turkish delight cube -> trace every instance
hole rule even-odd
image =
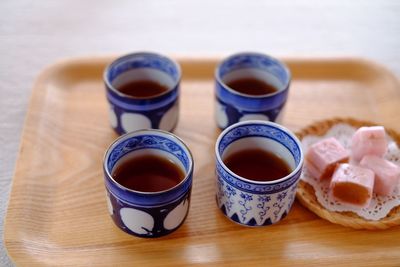
[[[369,169],[345,163],[338,165],[332,177],[330,185],[330,190],[332,195],[336,200],[340,202],[349,204],[360,207],[366,207],[369,205],[372,198],[374,182],[374,173]]]
[[[307,168],[312,176],[319,180],[325,179],[331,177],[335,168],[338,163],[348,162],[349,157],[349,153],[340,143],[336,138],[332,137],[320,141],[310,146],[306,156],[306,160]]]
[[[375,173],[375,177],[374,192],[378,194],[387,196],[391,195],[397,186],[399,182],[400,176],[400,167],[397,165],[389,161],[379,157],[372,155],[365,155],[360,162],[360,166],[367,168],[371,170]]]
[[[386,153],[387,149],[387,142],[384,127],[380,126],[374,126],[370,127],[362,127],[358,129],[352,137],[351,143],[352,157],[354,160],[359,161],[366,155],[375,155],[381,157]]]

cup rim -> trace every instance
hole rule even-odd
[[[304,154],[301,145],[301,143],[294,133],[293,133],[288,129],[279,124],[272,122],[268,121],[256,120],[251,120],[247,121],[244,121],[233,124],[228,127],[221,132],[217,139],[215,146],[215,153],[218,163],[221,164],[222,168],[232,176],[239,180],[249,183],[259,185],[270,185],[280,183],[288,180],[301,170],[304,160]],[[293,170],[287,175],[279,179],[274,180],[270,181],[258,181],[252,180],[236,174],[227,167],[223,161],[219,153],[218,148],[223,137],[231,130],[239,126],[245,125],[247,124],[259,124],[271,126],[275,127],[289,135],[295,142],[299,148],[300,152],[300,160],[295,169]]]
[[[166,193],[174,190],[179,187],[187,181],[193,173],[193,166],[194,168],[193,158],[192,154],[189,148],[182,139],[175,135],[169,132],[163,130],[155,129],[141,129],[135,131],[124,134],[120,136],[111,143],[107,148],[103,158],[103,170],[109,180],[115,185],[119,188],[126,191],[137,194],[146,195],[157,195]],[[126,187],[117,182],[113,177],[110,172],[107,166],[107,161],[113,148],[121,142],[135,136],[139,136],[143,134],[152,134],[156,133],[160,135],[166,135],[171,137],[181,145],[188,151],[188,156],[190,164],[189,165],[188,171],[185,171],[185,176],[179,183],[172,187],[162,191],[150,192],[134,190]]]
[[[182,77],[182,73],[181,68],[177,61],[167,56],[158,53],[152,52],[147,52],[141,51],[143,52],[135,52],[123,55],[115,59],[107,65],[103,72],[103,80],[107,87],[119,96],[122,97],[135,100],[150,100],[158,98],[163,96],[169,93],[173,90],[180,84]],[[107,75],[112,67],[120,61],[126,59],[133,57],[140,56],[144,55],[149,55],[156,56],[160,58],[165,58],[173,64],[177,70],[178,74],[178,79],[174,82],[173,86],[166,91],[160,94],[150,97],[136,97],[129,95],[123,93],[116,89],[109,80]]]
[[[270,56],[269,55],[257,52],[240,52],[233,54],[225,58],[219,63],[215,69],[214,75],[217,82],[225,89],[231,93],[242,97],[258,99],[264,98],[268,98],[276,95],[288,90],[289,87],[291,82],[292,76],[290,70],[284,62],[274,57]],[[261,56],[273,61],[279,64],[287,74],[288,78],[286,83],[285,81],[284,87],[282,90],[278,90],[275,92],[261,95],[257,95],[245,94],[237,91],[230,87],[224,82],[222,81],[222,77],[220,77],[219,72],[220,68],[224,62],[225,62],[232,59],[233,58],[239,56],[243,56],[241,55],[260,56]]]

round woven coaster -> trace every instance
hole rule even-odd
[[[325,209],[317,200],[313,187],[304,181],[300,180],[298,187],[296,196],[301,204],[322,218],[334,223],[357,229],[386,229],[400,224],[400,206],[394,207],[385,218],[383,218],[378,221],[367,220],[352,212],[335,212]],[[345,123],[357,128],[364,126],[369,126],[378,125],[378,124],[366,121],[361,121],[349,118],[334,118],[332,119],[317,122],[307,127],[296,133],[300,140],[304,137],[310,135],[324,135],[333,125],[340,123]],[[396,143],[400,146],[400,135],[394,131],[385,127],[386,133],[391,136]]]

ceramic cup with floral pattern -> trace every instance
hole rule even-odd
[[[263,226],[273,224],[278,222],[288,214],[294,201],[297,186],[303,166],[303,154],[300,143],[296,136],[287,129],[275,123],[265,121],[255,120],[236,123],[225,129],[220,135],[217,140],[215,148],[216,158],[216,168],[217,202],[218,206],[229,219],[242,225],[249,226]],[[224,162],[226,158],[235,153],[245,149],[262,149],[270,152],[281,158],[289,165],[291,172],[287,175],[281,178],[270,181],[258,181],[247,179],[236,174],[228,168]]]

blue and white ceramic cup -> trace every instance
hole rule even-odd
[[[215,89],[216,96],[215,117],[218,126],[222,129],[239,121],[254,120],[263,120],[276,122],[280,123],[283,108],[287,99],[291,76],[289,69],[279,60],[263,54],[247,52],[235,54],[222,61],[217,67],[215,73],[216,84]],[[228,86],[229,83],[244,78],[253,78],[264,82],[278,90],[273,93],[262,95],[254,95],[244,94],[233,89]]]
[[[229,127],[222,132],[217,140],[215,148],[216,157],[217,195],[217,202],[218,206],[227,217],[233,221],[246,226],[264,226],[276,223],[285,217],[289,212],[294,201],[297,186],[303,166],[303,154],[299,140],[287,129],[273,122],[259,121],[255,120],[251,121],[240,122]],[[251,149],[253,148],[261,148],[273,153],[286,161],[293,171],[288,175],[277,180],[263,182],[250,180],[235,174],[222,161],[232,154],[244,149]]]
[[[141,129],[160,129],[168,131],[172,131],[175,127],[178,121],[179,111],[179,88],[181,76],[181,71],[179,65],[174,61],[164,56],[153,53],[143,53],[128,54],[113,61],[105,70],[104,75],[104,80],[106,88],[106,93],[109,104],[109,116],[111,125],[117,133],[122,134]],[[117,88],[131,82],[144,80],[155,82],[168,88],[168,90],[162,94],[147,98],[143,98],[135,97],[121,93]]]
[[[189,209],[194,163],[191,153],[186,145],[179,138],[172,134],[161,130],[141,130],[123,135],[110,145],[105,155],[103,166],[104,170],[106,193],[109,212],[115,224],[124,231],[132,235],[143,237],[159,237],[170,233],[177,229],[184,221],[188,213]],[[113,179],[112,174],[112,170],[129,158],[144,154],[150,154],[168,158],[174,162],[184,170],[185,176],[181,182],[172,188],[159,192],[141,192],[132,190],[123,186]]]

